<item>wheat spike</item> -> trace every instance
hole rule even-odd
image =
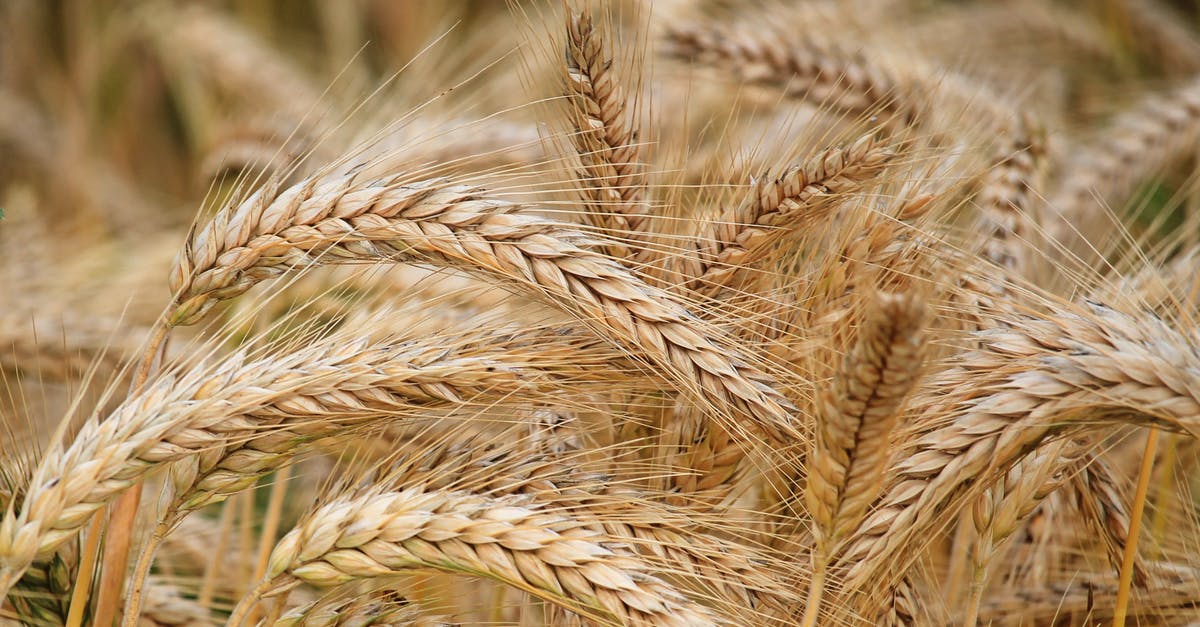
[[[1022,120],[1017,128],[1001,135],[997,158],[981,183],[976,202],[979,208],[977,227],[989,236],[984,240],[983,256],[992,263],[1019,276],[1025,275],[1030,242],[1037,232],[1037,219],[1034,214],[1037,191],[1041,186],[1038,180],[1040,159],[1045,150],[1030,121]]]
[[[420,607],[394,591],[383,590],[362,596],[348,596],[343,593],[334,592],[321,599],[290,610],[273,623],[273,627],[349,627],[353,625],[369,625],[383,627],[454,627],[455,623],[444,617],[427,614]]]
[[[821,391],[817,407],[817,437],[814,451],[811,455],[805,500],[812,519],[819,552],[829,551],[856,529],[881,488],[882,474],[890,456],[891,434],[907,396],[919,378],[924,347],[924,305],[913,296],[881,294],[872,303],[862,322],[852,350],[843,359],[830,389]]]
[[[680,282],[695,291],[712,296],[727,288],[736,286],[738,278],[744,278],[753,271],[750,264],[763,256],[765,250],[779,233],[801,229],[824,214],[815,209],[830,206],[843,194],[853,191],[879,173],[893,153],[889,148],[880,144],[871,134],[858,139],[848,146],[831,148],[820,152],[800,165],[790,167],[777,176],[768,176],[752,182],[743,202],[725,211],[715,220],[705,225],[697,243],[698,255],[680,260],[684,268]]]
[[[687,59],[695,59],[733,71],[743,80],[783,88],[796,97],[829,105],[854,116],[879,111],[903,125],[911,125],[922,115],[915,99],[909,97],[910,86],[860,56],[846,53],[834,45],[821,43],[810,37],[796,43],[784,34],[730,30],[725,28],[679,24],[670,26],[666,35],[671,45],[670,54]]]
[[[644,283],[618,262],[588,249],[595,240],[556,221],[521,212],[525,206],[489,197],[481,190],[437,180],[405,184],[396,179],[359,182],[354,175],[312,178],[277,194],[267,189],[220,213],[190,241],[177,260],[171,281],[181,303],[171,318],[177,325],[193,321],[217,300],[239,294],[264,278],[282,273],[290,267],[335,260],[419,260],[459,267],[507,282],[549,300],[638,355],[677,375],[684,392],[701,395],[719,414],[706,413],[706,424],[715,424],[703,438],[736,466],[753,435],[751,425],[775,442],[792,442],[804,437],[804,428],[790,413],[789,405],[765,376],[744,360],[720,331],[705,324],[670,296]],[[753,421],[749,424],[722,420],[725,407]]]
[[[923,532],[974,483],[968,477],[1005,471],[1052,435],[1078,433],[1098,419],[1123,420],[1192,432],[1200,425],[1200,392],[1189,373],[1200,362],[1194,342],[1154,317],[1131,315],[1091,302],[1070,315],[1012,320],[1013,325],[980,333],[984,349],[964,354],[932,389],[945,388],[944,400],[932,402],[928,428],[915,436],[911,447],[890,470],[892,477],[884,497],[862,526],[842,559],[852,565],[849,577],[860,584],[880,569],[890,568],[886,560],[920,537]],[[949,423],[942,418],[948,406],[956,407]]]
[[[214,369],[195,370],[180,376],[165,375],[117,408],[104,421],[89,420],[68,447],[48,450],[34,474],[19,516],[9,513],[0,524],[0,562],[8,573],[21,573],[38,554],[47,554],[78,531],[91,513],[157,466],[181,460],[191,460],[173,476],[180,489],[193,493],[181,506],[192,509],[219,496],[240,491],[293,456],[299,444],[358,425],[385,420],[398,420],[426,408],[465,406],[519,393],[524,401],[537,391],[544,374],[528,368],[537,358],[523,350],[490,354],[499,345],[456,353],[436,344],[404,343],[383,346],[350,337],[335,337],[287,355],[250,361],[244,353],[233,356]],[[226,458],[226,445],[252,439],[255,443]],[[570,350],[577,365],[582,354]]]
[[[712,625],[718,622],[706,609],[686,599],[655,576],[625,548],[608,541],[603,533],[567,513],[539,507],[527,497],[487,497],[463,492],[441,492],[414,488],[401,491],[340,497],[317,509],[279,542],[272,554],[262,592],[292,586],[294,579],[325,587],[415,569],[440,569],[491,578],[533,593],[562,607],[630,625]]]
[[[1047,203],[1054,219],[1049,224],[1049,236],[1079,248],[1080,234],[1095,246],[1105,223],[1100,211],[1104,207],[1118,208],[1128,201],[1139,183],[1159,174],[1174,161],[1190,155],[1200,134],[1200,81],[1194,80],[1167,93],[1152,95],[1114,120],[1109,131],[1098,140],[1081,148],[1064,166],[1056,187],[1050,190]]]
[[[589,210],[588,219],[605,232],[624,238],[640,239],[644,237],[648,208],[643,199],[645,192],[644,166],[640,161],[639,135],[634,111],[630,111],[613,58],[607,34],[596,27],[590,12],[568,14],[566,57],[566,94],[570,109],[568,114],[575,131],[571,137],[582,165],[578,176]],[[617,257],[628,258],[634,255],[629,247],[614,242],[608,248]]]

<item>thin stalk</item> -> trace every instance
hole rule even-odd
[[[255,490],[252,488],[240,494],[241,502],[241,509],[238,522],[239,552],[239,570],[242,580],[243,588],[247,593],[252,590],[255,583],[253,576],[254,563],[253,558],[253,523],[255,515]]]
[[[107,525],[108,539],[105,543],[94,624],[104,627],[111,625],[116,617],[121,598],[127,564],[141,498],[142,483],[138,482],[115,500]],[[168,337],[171,327],[160,320],[156,325],[152,336],[140,362],[128,394],[132,396],[141,391],[153,371]]]
[[[968,602],[963,622],[964,627],[976,627],[985,585],[987,568],[986,564],[980,564],[974,570],[971,583],[969,590]]]
[[[822,559],[821,561],[816,563],[806,605],[806,608],[801,627],[815,627],[819,615],[819,611],[823,596],[825,585],[825,579],[827,570],[826,560]]]
[[[970,547],[974,540],[974,524],[969,516],[961,516],[952,543],[953,548],[950,557],[950,564],[947,570],[947,582],[945,596],[947,607],[957,607],[962,593],[962,583],[965,579],[968,557],[970,553]]]
[[[222,512],[218,523],[220,531],[215,549],[210,556],[204,572],[202,583],[198,597],[198,602],[201,606],[210,609],[215,595],[218,568],[222,559],[228,550],[229,539],[232,533],[233,517],[235,510],[232,501],[226,501],[222,506]]]
[[[129,597],[126,601],[121,626],[126,627],[136,627],[139,619],[145,581],[152,566],[155,555],[166,535],[170,530],[171,522],[165,519],[159,521],[150,537],[140,553],[133,575]]]
[[[252,612],[257,606],[271,586],[271,581],[263,581],[247,592],[234,608],[229,617],[226,623],[228,627],[239,627],[246,622]]]
[[[1147,437],[1135,495],[1133,501],[1128,534],[1123,556],[1113,622],[1113,627],[1124,627],[1129,603],[1140,528],[1144,512],[1148,489],[1153,469],[1159,433],[1158,429],[1151,429]]]
[[[103,530],[104,517],[99,512],[92,519],[88,533],[88,538],[83,551],[79,568],[79,574],[73,590],[66,623],[66,627],[80,627],[82,623],[98,555],[98,551]]]
[[[285,466],[277,471],[272,487],[260,537],[259,548],[253,577],[253,581],[261,580],[265,574],[268,566],[271,552],[275,545],[281,517],[287,482],[291,471],[291,466]],[[257,611],[251,613],[250,617],[252,621],[257,619]]]
[[[1156,504],[1152,537],[1161,540],[1166,537],[1166,527],[1169,520],[1167,502],[1172,496],[1171,491],[1174,481],[1178,439],[1171,434],[1167,434],[1161,461],[1158,465],[1159,469],[1159,478],[1156,484],[1154,503]]]

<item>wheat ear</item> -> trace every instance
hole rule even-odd
[[[843,359],[834,379],[832,388],[820,391],[817,404],[817,435],[814,448],[809,458],[805,496],[816,545],[813,554],[814,577],[803,625],[816,625],[829,560],[841,542],[853,533],[882,489],[883,472],[890,456],[891,434],[907,396],[919,378],[924,350],[924,303],[913,296],[881,294],[875,298],[863,320],[852,349]]]
[[[944,399],[929,401],[929,413],[913,442],[913,447],[892,467],[889,488],[844,555],[853,584],[862,585],[915,540],[943,520],[936,513],[949,511],[979,473],[1002,473],[1053,435],[1080,431],[1099,420],[1128,421],[1200,434],[1200,391],[1192,374],[1200,364],[1200,352],[1194,338],[1181,334],[1153,316],[1132,316],[1093,302],[1085,307],[1050,318],[1028,318],[979,334],[984,348],[959,357],[932,389],[944,389]]]
[[[173,478],[195,494],[182,504],[186,509],[243,489],[294,455],[298,444],[357,425],[393,420],[430,408],[459,406],[517,395],[526,403],[547,374],[528,368],[538,357],[519,347],[508,354],[468,351],[462,355],[438,345],[372,345],[369,341],[335,337],[286,355],[251,362],[244,354],[235,355],[214,369],[192,371],[180,377],[162,376],[119,407],[104,421],[89,420],[68,447],[48,450],[35,472],[19,517],[9,513],[0,524],[0,563],[5,574],[22,572],[38,554],[46,554],[79,531],[87,516],[154,468],[178,460],[191,460]],[[226,458],[224,447],[242,440],[256,440],[240,454]],[[571,351],[576,364],[583,353]]]
[[[802,164],[788,168],[779,174],[752,181],[743,201],[704,226],[697,242],[697,255],[683,257],[677,261],[680,282],[694,291],[714,296],[754,271],[748,264],[764,256],[763,249],[771,244],[779,233],[799,230],[825,214],[817,209],[829,206],[841,195],[854,191],[880,172],[893,153],[889,147],[880,144],[873,135],[865,135],[847,146],[830,148],[819,152]]]
[[[644,283],[621,264],[588,248],[597,241],[556,221],[520,212],[524,206],[487,196],[482,190],[436,180],[407,184],[396,178],[358,183],[354,174],[310,179],[277,194],[269,188],[220,213],[191,239],[178,259],[170,281],[181,302],[172,319],[176,324],[194,321],[217,300],[240,294],[259,280],[282,273],[292,266],[339,260],[378,261],[424,261],[459,267],[512,284],[561,307],[625,348],[674,374],[684,392],[699,395],[719,412],[727,408],[749,421],[705,420],[716,426],[700,437],[736,465],[747,440],[753,440],[752,426],[778,443],[802,440],[804,429],[789,412],[788,402],[753,365],[743,362],[732,343],[665,293]]]
[[[513,444],[501,436],[487,435],[430,446],[398,456],[388,469],[387,484],[450,491],[486,492],[491,497],[525,494],[554,507],[563,508],[598,521],[608,535],[630,545],[650,563],[669,572],[688,589],[719,602],[724,610],[748,612],[757,622],[787,606],[794,592],[761,568],[770,559],[750,543],[694,532],[698,524],[720,524],[720,520],[711,521],[690,508],[679,510],[655,502],[660,495],[611,484],[611,476],[588,471],[589,465],[573,452],[563,456],[538,451],[546,442],[528,438]]]
[[[1119,115],[1102,139],[1084,147],[1063,167],[1058,186],[1050,191],[1047,204],[1056,217],[1049,225],[1049,234],[1060,242],[1078,243],[1079,233],[1095,243],[1097,232],[1092,223],[1104,224],[1100,211],[1105,206],[1119,207],[1130,199],[1138,184],[1160,173],[1173,162],[1190,155],[1200,134],[1200,80],[1194,80],[1168,93],[1152,95],[1131,110]]]
[[[981,182],[976,201],[979,211],[977,226],[986,235],[982,255],[992,263],[1019,276],[1025,274],[1030,240],[1037,234],[1037,219],[1032,213],[1036,208],[1035,201],[1039,188],[1040,160],[1045,151],[1040,138],[1029,120],[1020,120],[1014,128],[1001,134],[996,158]]]
[[[640,153],[637,123],[628,106],[606,33],[597,28],[589,12],[567,15],[566,94],[570,109],[568,116],[575,129],[571,138],[582,166],[578,176],[588,208],[587,218],[604,232],[617,236],[639,239],[645,235],[648,207],[644,201],[645,175]],[[608,247],[613,256],[629,259],[634,254],[628,247],[614,242]]]
[[[41,624],[62,625],[66,623],[69,611],[72,588],[78,574],[80,546],[78,542],[70,542],[61,547],[53,555],[34,564],[11,590],[7,599],[21,624]]]
[[[666,34],[670,46],[668,53],[674,56],[722,67],[745,81],[779,87],[796,97],[827,105],[853,115],[881,112],[892,121],[909,126],[919,118],[921,110],[909,96],[909,87],[886,70],[875,66],[859,56],[847,53],[830,44],[823,44],[806,37],[799,42],[784,35],[758,31],[736,31],[728,29],[680,24],[670,26]]]
[[[432,569],[493,579],[533,594],[562,607],[607,621],[630,625],[712,625],[718,623],[708,610],[690,601],[655,576],[630,551],[608,541],[603,533],[566,513],[537,506],[530,498],[515,496],[494,498],[461,492],[443,492],[412,488],[404,491],[339,497],[314,511],[276,545],[260,593],[268,594],[301,581],[321,586],[338,585],[413,570]],[[240,610],[257,600],[252,594],[238,606]],[[230,621],[237,625],[238,609]]]
[[[359,625],[368,625],[382,627],[453,627],[454,623],[441,616],[426,614],[420,607],[392,590],[383,590],[361,596],[350,596],[335,591],[326,597],[290,610],[272,623],[272,627],[349,627]]]
[[[976,625],[989,567],[1001,543],[1013,534],[1046,496],[1067,482],[1074,458],[1065,456],[1074,443],[1061,441],[1052,443],[1034,452],[1013,466],[1004,477],[975,500],[971,513],[976,535],[973,549],[974,569],[966,613],[962,623],[969,627]]]

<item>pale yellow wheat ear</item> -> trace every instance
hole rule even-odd
[[[605,534],[568,512],[539,507],[525,497],[490,497],[461,492],[440,492],[414,488],[395,492],[375,492],[337,497],[318,509],[279,542],[273,551],[266,578],[235,610],[230,623],[239,624],[251,606],[264,596],[284,591],[302,581],[326,586],[385,576],[413,569],[442,569],[470,576],[491,578],[605,623],[633,625],[717,625],[717,619],[707,610],[690,601],[652,574],[629,550],[606,539]]]
[[[565,96],[568,107],[567,117],[574,129],[571,138],[581,166],[577,176],[588,212],[586,218],[605,232],[621,239],[644,240],[649,210],[646,198],[646,177],[637,119],[638,109],[636,101],[629,101],[629,88],[623,85],[623,78],[630,70],[616,65],[624,60],[615,59],[611,35],[595,22],[589,5],[579,9],[571,8],[567,17]],[[628,245],[614,242],[609,248],[616,257],[629,258],[635,256]],[[633,80],[634,89],[640,86]]]
[[[852,347],[837,369],[831,388],[820,392],[817,404],[817,433],[814,446],[808,457],[809,465],[804,500],[811,520],[815,546],[812,554],[814,577],[803,621],[804,626],[817,624],[829,564],[843,543],[852,536],[883,488],[883,473],[890,460],[893,430],[898,420],[906,398],[921,375],[924,341],[924,306],[920,299],[911,295],[882,294],[872,299],[859,325]]]
[[[671,43],[670,54],[687,59],[695,59],[733,71],[743,80],[780,87],[795,97],[827,105],[850,115],[862,115],[880,110],[888,123],[908,125],[916,121],[921,114],[910,91],[911,85],[898,80],[891,72],[872,64],[853,52],[847,52],[836,44],[807,38],[798,43],[788,42],[784,34],[754,29],[731,29],[720,26],[681,24],[668,27],[665,38]]]
[[[1200,9],[1180,0],[1007,1],[813,0],[802,3],[666,0],[331,2],[301,8],[280,0],[188,6],[0,1],[0,623],[105,627],[243,625],[765,625],[1186,625],[1200,617],[1200,519],[1194,510],[1200,411],[1200,247],[1195,150],[1199,133]]]
[[[603,241],[480,189],[443,180],[404,182],[406,177],[360,181],[355,174],[311,178],[283,191],[268,187],[218,213],[211,223],[198,231],[179,256],[171,277],[178,305],[170,317],[172,325],[193,322],[219,300],[238,295],[265,278],[315,263],[343,261],[419,261],[457,268],[497,280],[561,308],[604,337],[658,367],[684,393],[700,398],[719,418],[727,413],[751,419],[743,424],[722,420],[721,431],[711,433],[715,447],[737,457],[751,441],[764,437],[784,443],[803,434],[802,426],[789,412],[786,401],[752,362],[745,361],[723,333],[700,320],[677,299],[645,283],[634,272],[593,249]]]
[[[678,258],[680,282],[700,294],[715,295],[726,289],[744,287],[743,282],[753,283],[753,264],[766,256],[766,250],[787,231],[803,229],[806,223],[819,220],[843,195],[855,191],[880,172],[893,152],[870,134],[844,147],[831,148],[817,153],[803,163],[752,181],[743,199],[703,226],[697,242],[695,255]]]
[[[265,627],[334,627],[364,624],[401,627],[452,627],[458,624],[446,617],[424,612],[421,607],[393,591],[384,589],[366,594],[340,593],[336,591],[318,600],[288,611],[272,622],[259,623]]]
[[[930,387],[941,400],[923,400],[930,414],[921,419],[909,445],[890,470],[890,486],[846,553],[850,580],[859,585],[891,567],[882,556],[890,558],[920,542],[920,531],[938,523],[937,513],[953,506],[981,483],[966,478],[981,473],[1005,473],[1030,452],[1045,444],[1049,437],[1083,432],[1098,421],[1128,421],[1146,426],[1159,425],[1195,433],[1197,400],[1187,372],[1197,357],[1194,336],[1177,331],[1155,317],[1118,311],[1097,303],[1089,303],[1051,318],[1026,317],[1009,320],[1007,325],[981,334],[983,349],[964,354]],[[961,408],[950,414],[942,413],[945,401]]]
[[[1117,116],[1102,135],[1072,153],[1061,167],[1056,186],[1047,194],[1047,205],[1052,218],[1048,225],[1048,233],[1056,241],[1088,260],[1099,251],[1107,251],[1112,242],[1100,239],[1111,236],[1111,220],[1103,212],[1109,208],[1122,208],[1130,201],[1138,185],[1164,174],[1164,170],[1189,155],[1200,133],[1200,82],[1193,80],[1164,93],[1150,95],[1132,108]]]
[[[485,356],[490,348],[464,346],[469,355],[458,355],[438,344],[405,343],[377,344],[350,336],[334,337],[291,354],[255,360],[244,354],[234,356],[213,368],[160,376],[120,406],[105,421],[89,420],[68,446],[57,445],[40,461],[19,514],[10,509],[0,526],[0,561],[7,576],[16,577],[40,554],[47,554],[80,531],[88,516],[157,466],[182,460],[190,461],[173,480],[188,498],[177,505],[185,510],[252,485],[258,476],[288,460],[299,443],[356,425],[384,420],[397,420],[427,408],[463,406],[520,393],[524,401],[534,397],[540,377],[521,374],[533,356],[510,352],[510,364]],[[261,440],[224,463],[223,448],[247,439]]]

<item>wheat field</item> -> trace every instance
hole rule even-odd
[[[6,0],[0,4],[0,626],[714,625],[1200,625],[1200,8],[1164,0],[507,0],[217,0]]]

